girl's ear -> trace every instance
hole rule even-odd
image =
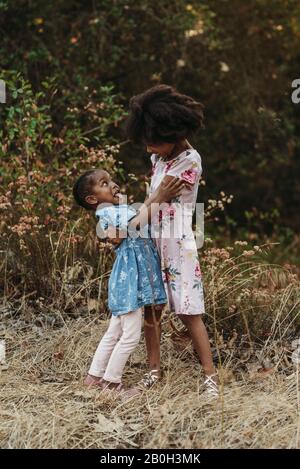
[[[86,202],[91,205],[94,205],[98,203],[98,202],[97,198],[93,195],[89,195],[85,197],[85,202]]]

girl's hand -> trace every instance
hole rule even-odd
[[[157,189],[157,195],[159,202],[168,202],[172,199],[180,195],[181,195],[183,189],[185,185],[184,181],[176,177],[166,175],[160,184]]]
[[[105,232],[106,236],[111,243],[116,246],[118,246],[123,240],[126,237],[127,233],[120,230],[119,230],[113,226],[109,226]]]
[[[164,178],[161,183],[155,191],[146,199],[144,203],[135,217],[130,220],[129,225],[130,228],[139,230],[148,223],[151,223],[152,218],[158,211],[161,203],[169,201],[179,195],[181,195],[182,189],[185,184],[185,182],[175,177],[167,175]]]

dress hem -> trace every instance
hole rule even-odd
[[[202,315],[207,313],[205,311],[189,312],[182,312],[180,313],[174,310],[168,309],[169,312],[174,314],[177,315],[184,315],[189,316]]]
[[[136,307],[124,310],[119,310],[118,308],[117,312],[111,311],[110,309],[110,311],[112,315],[117,316],[129,313],[135,311],[140,308],[147,306],[161,304],[167,304],[167,303],[166,299],[162,300],[157,300],[154,302],[143,302],[137,305]]]

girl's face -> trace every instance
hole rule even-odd
[[[85,198],[86,202],[91,205],[95,205],[106,202],[113,204],[119,204],[122,197],[119,186],[113,181],[107,171],[101,170],[96,170],[93,176],[93,182],[92,193]]]
[[[167,143],[153,144],[147,143],[146,145],[146,149],[148,153],[153,153],[158,154],[163,157],[166,157],[171,154],[176,144],[177,143]]]

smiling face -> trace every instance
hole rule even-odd
[[[122,198],[122,194],[120,193],[120,189],[118,185],[112,180],[108,172],[104,170],[96,170],[93,174],[92,178],[91,193],[85,197],[85,201],[92,206],[96,206],[101,203],[107,202],[115,205],[119,204]]]

